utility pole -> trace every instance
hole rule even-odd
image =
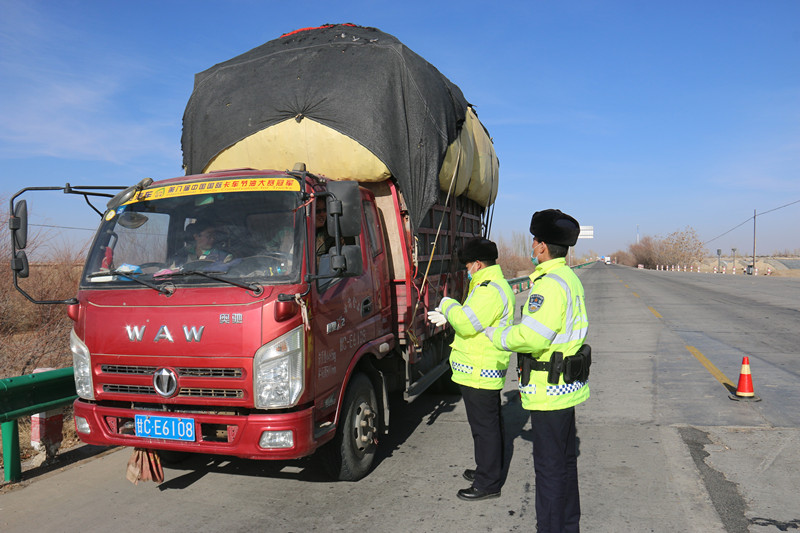
[[[753,260],[752,269],[750,272],[751,275],[755,275],[756,261],[756,216],[757,214],[754,208],[754,214],[753,221],[754,219],[753,240]]]

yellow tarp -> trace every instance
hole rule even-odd
[[[491,140],[472,109],[468,107],[465,122],[458,137],[449,147],[439,174],[440,187],[444,190],[448,190],[451,180],[455,175],[455,181],[450,195],[458,195],[466,193],[467,197],[477,202],[485,207],[493,203],[497,195],[499,171],[499,163]],[[456,162],[458,167],[456,172]]]
[[[290,119],[255,133],[231,146],[214,157],[203,172],[244,167],[279,170],[292,169],[297,162],[305,162],[309,171],[334,179],[364,181],[383,181],[391,175],[387,167],[373,154],[355,140],[308,118],[299,121]]]
[[[210,161],[204,172],[238,168],[272,169],[277,170],[292,169],[297,162],[304,162],[311,172],[333,179],[367,182],[379,182],[388,178],[391,174],[388,168],[371,152],[352,138],[308,118],[299,121],[289,119],[251,135],[222,151]],[[451,193],[452,197],[464,194],[485,207],[494,202],[498,187],[498,161],[492,142],[472,109],[468,107],[465,121],[457,138],[448,148],[439,175],[439,187],[446,192],[450,187],[451,179],[455,179]]]

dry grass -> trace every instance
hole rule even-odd
[[[529,275],[533,270],[533,266],[530,259],[530,252],[531,240],[529,236],[523,233],[513,231],[509,239],[501,235],[495,242],[498,248],[498,258],[497,262],[501,267],[504,275],[506,279],[510,279]]]
[[[14,289],[9,264],[4,260],[0,274],[0,378],[12,377],[31,373],[37,368],[64,368],[73,365],[69,348],[69,332],[73,323],[67,318],[65,305],[37,305],[30,302]],[[49,265],[32,266],[31,275],[26,285],[36,284],[30,292],[38,299],[62,298],[74,296],[81,265],[73,263],[55,266]],[[23,461],[37,454],[30,444],[30,417],[19,419],[20,453]],[[65,411],[61,449],[66,449],[78,443],[72,416],[72,407],[67,407]]]
[[[68,344],[69,334],[72,324],[66,314],[66,307],[62,304],[38,305],[31,303],[13,288],[8,263],[4,263],[0,278],[0,378],[17,376],[30,373],[36,368],[60,368],[71,366],[71,357]],[[36,299],[65,299],[75,294],[81,266],[73,262],[67,264],[31,266],[31,276],[25,280],[25,289]]]
[[[37,368],[64,368],[73,365],[69,348],[69,332],[72,326],[63,304],[38,305],[30,302],[13,287],[13,274],[10,268],[11,247],[7,232],[2,233],[0,244],[0,379],[32,373]],[[30,263],[30,277],[19,280],[19,285],[36,299],[43,300],[71,298],[75,295],[86,249],[53,246],[48,241],[50,253],[43,261]],[[30,445],[30,418],[19,419],[21,453],[23,460],[36,454]],[[72,408],[65,408],[62,449],[72,446],[78,442],[72,418]],[[31,230],[26,251],[32,259],[36,257],[42,243],[48,240],[48,236]],[[6,208],[0,214],[0,218],[7,221],[8,213]],[[0,205],[6,205],[0,198]]]
[[[752,257],[737,255],[734,262],[733,257],[722,257],[719,262],[717,256],[709,256],[694,229],[687,227],[686,229],[669,234],[665,238],[645,236],[638,242],[629,246],[627,250],[621,250],[611,255],[616,263],[634,267],[641,265],[646,269],[671,269],[680,267],[681,271],[712,272],[719,263],[726,268],[726,273],[730,275],[735,265],[738,274],[744,273],[747,265],[752,263]],[[800,250],[788,251],[789,250],[766,257],[757,257],[755,267],[759,275],[768,275],[788,277],[800,277],[800,271],[786,268],[779,263],[770,261],[774,259],[797,259],[800,254]]]

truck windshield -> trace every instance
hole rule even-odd
[[[223,179],[160,187],[143,191],[133,200],[106,214],[93,244],[81,282],[82,288],[96,288],[109,286],[140,287],[149,283],[159,285],[166,280],[177,286],[218,284],[227,281],[243,284],[283,284],[299,281],[306,219],[302,210],[299,183],[290,177],[281,177],[282,187],[254,186],[257,180]],[[201,195],[198,190],[211,191]],[[253,184],[242,188],[241,183]]]

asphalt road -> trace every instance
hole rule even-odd
[[[578,408],[579,463],[584,531],[593,532],[745,532],[800,530],[800,396],[796,350],[800,317],[800,279],[643,271],[599,263],[578,271],[586,289],[593,357],[590,400]],[[130,449],[114,450],[73,462],[63,461],[54,471],[29,470],[23,483],[5,488],[0,496],[0,531],[268,531],[275,532],[342,531],[414,532],[531,531],[535,528],[534,493],[529,417],[520,406],[513,376],[506,385],[504,413],[510,463],[501,498],[482,502],[461,502],[455,492],[467,486],[460,473],[472,464],[472,445],[462,401],[458,396],[426,394],[412,404],[392,407],[393,434],[384,439],[376,469],[357,483],[334,483],[325,478],[315,459],[278,463],[200,456],[165,470],[165,482],[132,484],[124,476]],[[743,356],[749,356],[758,403],[729,400],[738,379]],[[85,447],[71,455],[87,455],[97,450]]]

